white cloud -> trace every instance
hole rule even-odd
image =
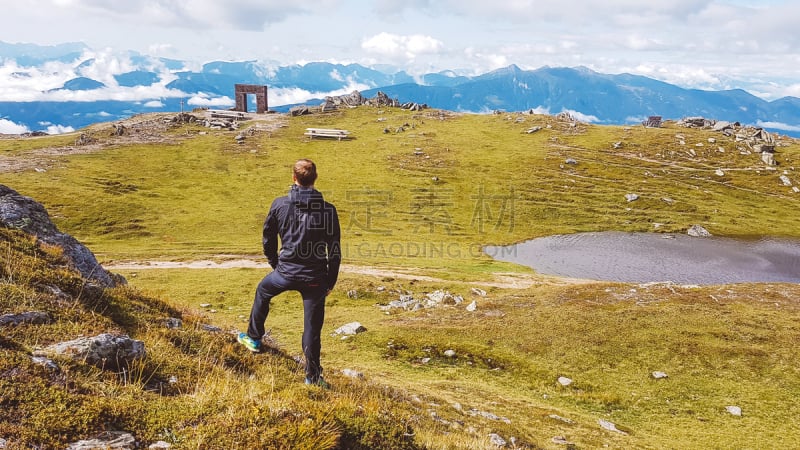
[[[600,120],[599,118],[593,115],[589,115],[573,110],[565,109],[561,112],[566,112],[579,121],[588,123],[595,122],[599,122]]]
[[[434,55],[441,52],[445,45],[440,41],[432,37],[418,34],[412,35],[399,35],[383,32],[378,34],[362,41],[361,48],[369,53],[378,54],[388,59],[393,60],[403,59],[412,61],[417,57],[421,55]]]
[[[152,100],[154,101],[149,101],[144,103],[143,106],[150,108],[160,108],[165,106],[166,105],[162,102],[158,100]]]
[[[781,130],[785,131],[800,132],[800,125],[792,125],[778,122],[774,122],[758,121],[757,125],[764,128],[768,128]]]
[[[26,126],[15,123],[11,120],[5,119],[0,118],[0,134],[20,134],[25,133],[30,131]]]
[[[202,93],[198,93],[190,98],[187,102],[190,106],[207,107],[230,107],[235,105],[235,102],[230,98],[226,96],[220,97],[212,97],[206,94]]]
[[[60,134],[67,133],[75,131],[75,129],[71,126],[55,125],[51,125],[46,128],[46,132],[49,134]]]
[[[372,87],[362,84],[356,83],[349,79],[350,84],[338,90],[326,92],[312,92],[297,88],[274,88],[269,90],[270,104],[277,106],[304,103],[311,99],[321,99],[330,96],[337,96],[349,94],[356,90],[361,91],[370,89]]]

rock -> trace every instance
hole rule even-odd
[[[560,421],[569,424],[573,424],[574,422],[573,420],[566,418],[560,416],[555,414],[550,414],[548,417],[554,420]]]
[[[492,432],[489,436],[490,443],[496,447],[501,448],[506,446],[507,445],[507,441],[497,434]]]
[[[800,187],[794,186],[793,185],[792,189],[794,193],[800,193]]]
[[[203,303],[198,306],[202,308],[207,308],[211,307],[211,304],[209,303]]]
[[[478,288],[475,287],[471,288],[471,293],[478,296],[483,297],[484,297],[488,294],[487,293],[485,290]]]
[[[742,416],[742,410],[740,407],[736,406],[726,406],[726,411],[732,415],[737,416]]]
[[[708,138],[708,143],[713,144],[717,142],[716,138],[710,137],[712,138]]]
[[[350,378],[358,379],[362,379],[364,378],[364,374],[355,370],[346,368],[341,370],[341,373],[346,376]]]
[[[703,227],[699,225],[695,224],[690,227],[687,232],[688,236],[699,237],[708,237],[712,236],[710,232]]]
[[[625,195],[625,198],[627,202],[631,202],[635,201],[639,199],[639,195],[632,193],[630,193]]]
[[[531,134],[539,131],[543,128],[540,126],[535,126],[530,128],[525,131],[526,134]]]
[[[365,327],[358,322],[351,322],[340,327],[335,330],[332,336],[344,335],[345,336],[351,336],[368,331]]]
[[[83,277],[96,282],[103,287],[113,287],[119,284],[125,284],[125,279],[121,276],[111,274],[100,265],[92,252],[72,236],[60,232],[50,219],[48,213],[42,205],[29,197],[21,195],[7,186],[0,184],[0,226],[18,229],[36,236],[45,243],[58,246],[63,248],[65,257],[71,266],[80,272]]]
[[[443,353],[444,355],[445,356],[449,358],[454,358],[458,355],[457,354],[454,350],[450,349],[448,349]]]
[[[773,166],[777,164],[775,164],[774,154],[770,152],[762,152],[761,155],[761,159],[763,163],[769,166]]]
[[[651,374],[654,379],[663,379],[668,377],[669,376],[665,373],[660,371],[655,371]]]
[[[792,186],[792,183],[790,179],[786,175],[782,175],[779,177],[784,186],[788,186],[786,187]]]
[[[8,444],[9,443],[5,440],[7,439],[0,438],[0,449],[4,449],[7,448]]]
[[[51,371],[55,372],[59,372],[60,370],[59,366],[53,361],[47,358],[39,356],[32,356],[31,361],[35,364],[40,365]]]
[[[674,200],[670,198],[666,197],[663,197],[661,200],[670,205],[674,203]]]
[[[507,418],[498,416],[494,413],[482,411],[475,409],[470,409],[467,413],[472,416],[476,416],[485,418],[490,420],[499,421],[509,424],[511,423],[511,420]]]
[[[52,318],[48,313],[39,311],[31,311],[15,314],[5,314],[0,317],[0,326],[14,326],[22,324],[48,324],[53,322]]]
[[[158,441],[148,446],[148,449],[153,450],[164,450],[169,449],[171,448],[171,444],[164,441]]]
[[[557,380],[560,385],[565,387],[571,385],[573,382],[573,380],[569,378],[562,376],[560,376]]]
[[[623,148],[623,142],[619,141],[613,143],[613,148],[615,149],[619,149]]]
[[[357,290],[353,289],[347,291],[347,297],[351,299],[356,299],[358,298],[358,294]]]
[[[476,311],[477,309],[477,303],[476,301],[472,301],[466,308],[467,311],[472,312]]]
[[[178,318],[174,318],[170,317],[172,318],[167,318],[164,322],[165,326],[170,329],[175,329],[182,328],[182,320]]]
[[[306,115],[310,113],[309,108],[306,106],[297,106],[290,108],[289,112],[290,116],[296,117],[297,116]]]
[[[566,165],[567,164],[574,165],[578,164],[576,160],[572,158],[569,158],[565,160]]]
[[[601,419],[599,419],[598,422],[601,427],[607,430],[615,432],[622,434],[627,435],[628,433],[618,429],[614,423]]]
[[[199,327],[204,331],[214,333],[222,332],[223,331],[220,327],[212,325],[207,324],[203,324]],[[214,312],[214,309],[210,311]]]
[[[717,169],[715,172],[715,175],[720,176],[720,177],[725,176],[725,172],[721,169]]]
[[[43,351],[47,354],[67,355],[78,361],[84,361],[102,369],[119,370],[125,367],[134,360],[141,359],[147,355],[142,341],[134,340],[125,335],[119,336],[105,333],[94,337],[83,337],[70,341],[62,342],[49,346]]]
[[[566,439],[565,437],[561,436],[556,436],[552,438],[552,442],[556,444],[562,445],[573,446],[574,444]]]
[[[136,442],[134,436],[126,432],[106,431],[97,436],[96,438],[88,440],[83,440],[70,444],[66,450],[95,450],[118,449],[136,449]]]

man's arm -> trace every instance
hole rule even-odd
[[[329,293],[333,289],[338,279],[339,270],[341,262],[341,235],[340,226],[336,209],[333,205],[329,205],[331,213],[331,217],[330,226],[327,231],[327,235],[328,269],[328,273],[327,284]]]
[[[274,269],[278,266],[278,227],[277,212],[275,206],[274,202],[264,222],[262,237],[262,241],[263,251],[271,267]]]

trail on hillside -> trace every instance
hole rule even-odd
[[[246,268],[270,270],[268,262],[253,259],[241,258],[220,261],[208,260],[182,261],[113,261],[102,265],[108,270],[154,270],[177,269],[229,269]],[[465,283],[470,285],[511,289],[524,289],[537,285],[568,285],[588,283],[593,281],[569,278],[553,277],[520,273],[503,272],[490,274],[491,279],[483,281],[470,281]],[[450,283],[454,281],[415,273],[415,269],[377,267],[343,264],[340,268],[340,272],[371,276],[383,279],[394,279],[413,280],[438,283]]]

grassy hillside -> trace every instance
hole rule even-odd
[[[267,324],[275,351],[253,356],[237,346],[229,331],[243,328],[262,269],[121,269],[131,286],[85,296],[76,277],[57,268],[58,249],[37,249],[27,237],[2,230],[2,313],[45,309],[57,318],[55,324],[0,328],[2,353],[0,437],[21,445],[59,446],[112,428],[131,431],[144,443],[164,440],[182,448],[492,448],[490,433],[504,437],[509,448],[614,448],[782,448],[800,439],[797,407],[800,327],[797,284],[747,284],[703,287],[582,282],[540,276],[524,268],[491,260],[480,252],[481,245],[510,243],[549,234],[604,230],[682,232],[694,223],[725,236],[762,234],[796,237],[800,197],[778,179],[785,172],[794,180],[800,145],[787,139],[777,150],[778,170],[768,170],[755,154],[742,154],[742,144],[715,132],[680,128],[604,127],[564,122],[549,116],[510,114],[480,116],[361,107],[343,112],[294,118],[269,118],[272,128],[254,127],[241,145],[232,133],[185,125],[167,130],[159,142],[114,141],[103,124],[86,131],[102,141],[90,151],[69,148],[73,138],[0,139],[2,183],[43,203],[61,230],[76,236],[106,262],[259,258],[261,224],[271,201],[289,188],[291,163],[302,156],[316,160],[321,174],[317,186],[339,209],[348,268],[329,300],[321,357],[332,391],[306,389],[295,359],[300,355],[301,310],[296,293],[275,298]],[[132,379],[65,360],[58,377],[29,362],[34,347],[107,330],[128,333],[152,348]],[[439,289],[463,296],[466,302],[409,312],[377,308],[408,293],[418,299]],[[305,127],[346,128],[356,137],[345,141],[307,140]],[[369,330],[346,341],[330,335],[337,326],[357,320]],[[167,316],[183,317],[185,327],[174,331],[160,325]],[[58,300],[37,285],[57,284],[70,298]],[[364,379],[351,379],[339,373],[343,368],[363,372]],[[62,426],[54,418],[66,410],[73,419]],[[201,324],[219,325],[223,332],[205,332]],[[742,417],[727,413],[726,406],[740,406]],[[613,422],[619,432],[602,428],[601,421]],[[487,290],[486,297],[472,293],[473,286]],[[628,203],[627,193],[637,193],[641,199]],[[477,310],[464,310],[474,299]]]

